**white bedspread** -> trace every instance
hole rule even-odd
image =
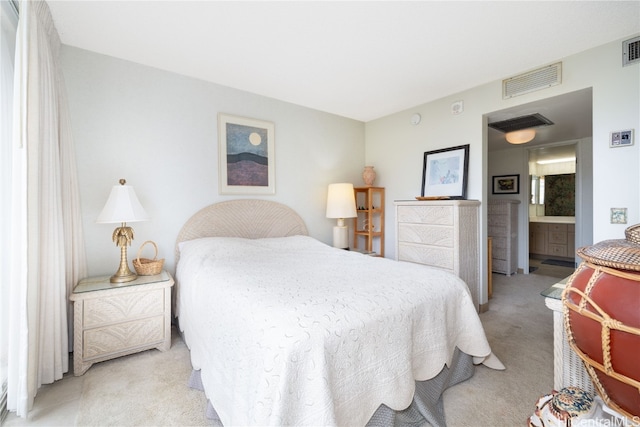
[[[397,411],[406,408],[412,401],[416,380],[432,379],[451,360],[455,347],[472,356],[489,357],[490,349],[466,284],[454,275],[421,265],[372,257],[333,248],[306,236],[291,237],[251,240],[235,238],[205,238],[182,243],[180,261],[177,270],[179,323],[191,352],[192,368],[199,369],[206,392],[225,426],[250,425],[330,425],[351,426],[364,425],[382,402]]]

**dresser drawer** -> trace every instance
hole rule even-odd
[[[548,224],[548,229],[550,233],[553,232],[562,232],[566,233],[567,231],[567,224],[566,224],[550,223],[552,224]]]
[[[495,251],[495,249],[500,249],[509,248],[508,242],[506,237],[498,237],[492,236],[492,247]]]
[[[506,226],[492,225],[490,224],[488,227],[488,235],[492,237],[506,237],[508,234],[508,230]]]
[[[509,221],[509,217],[507,215],[503,215],[499,214],[497,215],[493,214],[488,216],[488,225],[490,226],[494,225],[501,226],[505,226],[507,225]]]
[[[453,249],[424,245],[400,242],[399,246],[398,261],[408,261],[440,268],[452,271],[454,267],[454,254]]]
[[[499,273],[508,274],[507,269],[507,262],[506,260],[498,259],[492,259],[492,271],[495,272]]]
[[[132,321],[100,328],[85,330],[83,340],[83,358],[88,359],[95,358],[110,354],[160,342],[165,339],[164,316],[160,315],[154,317]]]
[[[553,244],[550,243],[548,246],[548,251],[549,255],[551,255],[565,257],[567,256],[567,245]]]
[[[83,323],[84,328],[89,328],[98,326],[147,316],[155,314],[162,314],[165,310],[164,302],[165,304],[164,289],[161,288],[150,291],[137,292],[85,300],[84,304]]]
[[[506,203],[489,203],[488,206],[487,210],[489,215],[500,214],[507,214],[511,208],[511,205]]]
[[[437,225],[447,225],[452,226],[454,221],[453,208],[452,206],[398,206],[397,211],[397,221],[400,223],[417,223]]]
[[[507,260],[508,250],[507,248],[495,248],[495,246],[492,250],[492,258],[495,260]]]
[[[533,222],[534,223],[529,223],[530,225],[530,231],[536,232],[539,233],[546,233],[548,228],[547,224],[543,223]]]
[[[563,231],[550,231],[549,233],[548,242],[550,245],[553,244],[561,244],[566,245],[567,243],[567,233]]]
[[[398,242],[420,243],[437,246],[452,248],[454,243],[454,231],[452,227],[444,226],[437,226],[421,224],[411,224],[403,223],[398,225]]]

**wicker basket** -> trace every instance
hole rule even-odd
[[[133,260],[133,264],[136,271],[138,275],[146,276],[159,274],[162,270],[164,262],[164,259],[157,259],[158,249],[156,243],[152,241],[145,241],[140,247],[137,254],[137,258]],[[140,257],[141,252],[143,248],[147,243],[151,243],[155,249],[155,254],[153,259],[141,258]]]
[[[640,224],[636,224],[627,228],[625,231],[625,236],[627,241],[632,242],[630,243],[640,244]]]
[[[600,266],[602,266],[625,270],[640,271],[640,224],[628,227],[625,231],[626,239],[606,240],[590,246],[577,249],[577,254],[584,260]]]

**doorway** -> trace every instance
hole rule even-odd
[[[564,255],[565,261],[576,260],[575,248],[592,244],[593,219],[592,214],[592,89],[588,88],[486,114],[488,123],[532,114],[539,113],[551,120],[554,124],[536,129],[536,134],[533,141],[520,145],[513,145],[507,142],[503,133],[488,127],[488,173],[487,182],[491,183],[494,176],[519,174],[521,183],[518,194],[496,195],[488,188],[488,198],[512,198],[520,201],[518,216],[518,272],[528,274],[531,266],[534,274],[541,274],[549,271],[548,264],[544,268],[529,259],[531,239],[540,237],[533,236],[529,220],[530,214],[539,220],[544,220],[548,216],[561,216],[572,217],[573,227],[566,226],[566,243],[564,247],[553,246],[553,249]],[[544,154],[561,155],[562,150],[569,151],[573,158],[575,190],[574,215],[547,215],[543,204],[532,203],[534,196],[540,197],[540,173],[530,173],[530,163]],[[542,191],[548,190],[547,180],[543,179]],[[569,235],[572,230],[574,239],[569,239]],[[549,172],[548,175],[563,175]],[[538,176],[537,181],[532,178]]]
[[[565,278],[575,270],[575,258],[576,178],[576,154],[577,142],[571,142],[534,147],[528,150],[528,180],[529,188],[528,213],[529,239],[529,273]]]

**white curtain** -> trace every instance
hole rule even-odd
[[[0,49],[0,181],[0,329],[0,378],[1,382],[0,409],[0,425],[6,412],[7,365],[8,353],[8,324],[9,302],[8,298],[9,278],[8,257],[11,226],[9,220],[10,205],[11,155],[13,92],[13,81],[16,34],[18,17],[10,2],[2,0],[0,4]]]
[[[60,41],[47,4],[42,1],[21,1],[17,36],[14,87],[14,125],[12,146],[10,268],[8,367],[8,408],[21,416],[27,416],[39,386],[60,379],[69,367],[71,312],[68,297],[75,283],[86,274],[86,267],[73,147],[64,84],[58,58]]]

